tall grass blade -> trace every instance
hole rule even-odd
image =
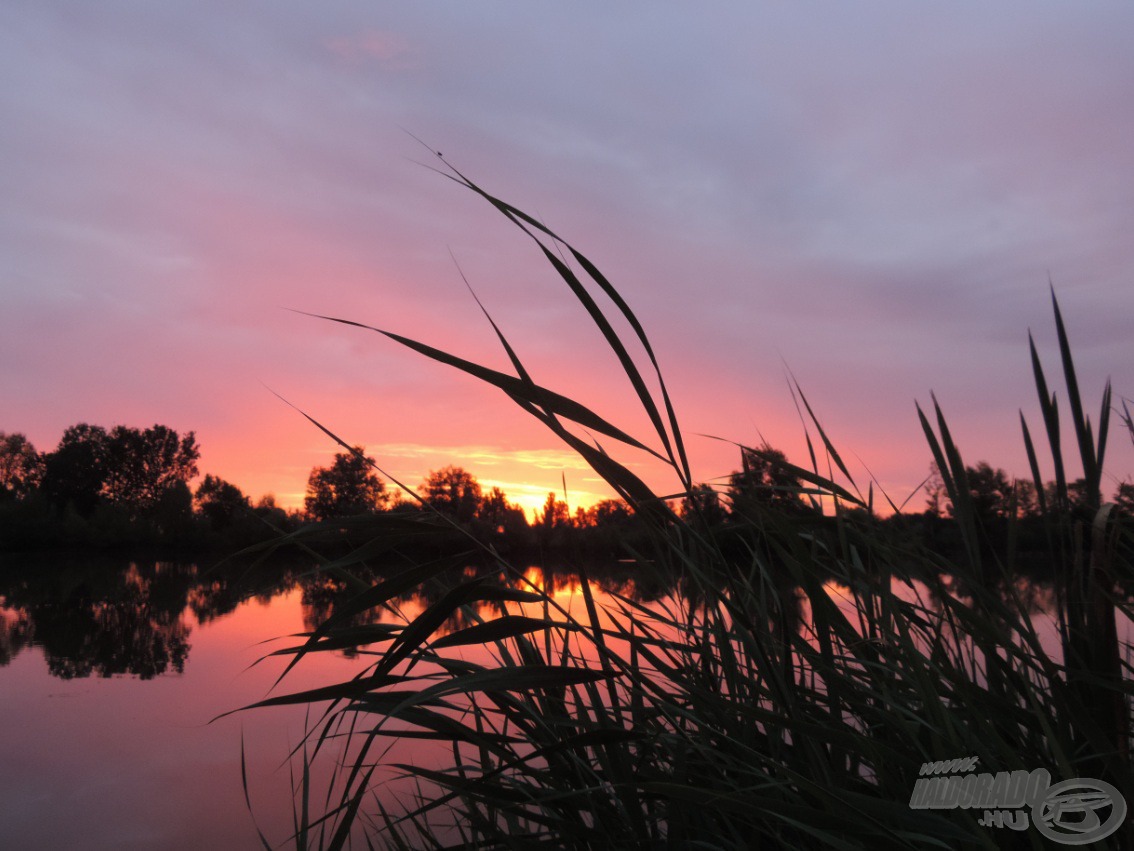
[[[400,335],[354,321],[334,317],[307,313],[311,317],[374,331],[387,337],[434,360],[453,367],[500,389],[514,399],[521,399],[544,408],[549,412],[573,421],[586,428],[598,432],[665,460],[662,456],[606,421],[584,406],[569,398],[526,380],[505,374],[452,355],[443,351]]]
[[[627,585],[648,596],[608,587],[604,604],[586,564],[574,571],[585,615],[560,602],[552,574],[538,583],[502,561],[486,543],[480,550],[492,566],[437,587],[441,563],[413,567],[358,593],[289,651],[294,657],[337,647],[372,647],[369,666],[346,682],[267,698],[254,706],[331,703],[311,735],[319,747],[347,742],[322,817],[297,816],[308,836],[341,848],[357,824],[378,766],[393,767],[415,784],[416,798],[398,813],[377,799],[378,829],[397,847],[568,847],[861,848],[993,847],[1010,836],[980,827],[970,812],[910,807],[921,764],[974,755],[991,772],[1052,765],[1067,776],[1107,776],[1120,789],[1134,788],[1127,752],[1116,745],[1129,726],[1120,710],[1134,694],[1111,650],[1117,563],[1130,572],[1128,553],[1117,546],[1117,527],[1098,515],[1092,532],[1071,516],[1059,440],[1059,411],[1029,333],[1032,365],[1058,484],[1054,507],[1045,503],[1040,458],[1022,411],[1019,419],[1055,571],[1065,653],[1048,655],[1027,600],[1006,568],[1023,561],[1024,527],[1009,496],[1006,547],[981,505],[940,404],[916,413],[950,499],[959,540],[944,554],[926,550],[901,522],[874,517],[874,476],[865,498],[795,380],[790,384],[805,430],[811,469],[784,463],[790,510],[756,500],[750,516],[734,511],[714,525],[680,517],[626,465],[568,428],[576,426],[635,449],[645,448],[589,408],[537,385],[498,325],[472,292],[517,375],[506,375],[406,338],[355,323],[499,388],[576,452],[646,521],[623,543],[640,566]],[[656,453],[678,480],[673,497],[694,496],[681,433],[652,348],[629,305],[591,262],[538,221],[483,190],[443,161],[456,183],[477,193],[538,244],[547,262],[578,299],[621,365],[663,448]],[[1111,394],[1108,381],[1096,445],[1080,403],[1072,402],[1077,438],[1101,475]],[[351,618],[411,597],[421,611],[402,625],[357,629]],[[448,760],[444,765],[388,757],[397,739],[422,747],[440,743]],[[1069,398],[1079,394],[1061,316],[1055,310]],[[629,352],[639,344],[658,377],[659,398]],[[816,428],[828,458],[823,476],[809,427]],[[858,510],[823,514],[823,498]],[[1039,835],[1017,836],[1022,847],[1038,847]],[[595,286],[616,306],[600,306]],[[447,836],[437,819],[456,822]],[[740,446],[746,461],[761,452]]]
[[[619,293],[589,260],[566,241],[534,218],[487,192],[438,154],[439,158],[451,172],[450,176],[459,184],[481,196],[516,225],[533,240],[583,305],[621,363],[668,454],[674,468],[687,489],[692,486],[688,462],[676,417],[654,351],[639,320]],[[569,267],[546,247],[533,230],[566,247],[575,259],[600,288],[614,303],[633,330],[654,368],[676,448],[676,455],[657,408],[635,364],[604,314]]]
[[[1109,378],[1105,384],[1100,408],[1099,421],[1099,433],[1095,456],[1095,472],[1101,482],[1105,451],[1108,437],[1111,414],[1112,396],[1112,388]],[[1096,481],[1096,491],[1099,486]]]
[[[1047,497],[1039,466],[1038,458],[1030,432],[1022,410],[1020,410],[1020,417],[1023,439],[1038,503],[1040,514],[1048,514]]]
[[[1068,393],[1068,399],[1088,492],[1097,491],[1097,484],[1100,479],[1100,472],[1097,465],[1089,424],[1085,416],[1069,342],[1058,301],[1052,285],[1051,296],[1065,381]]]
[[[1044,373],[1032,335],[1029,330],[1029,345],[1034,375],[1056,478],[1056,501],[1059,506],[1065,506],[1067,502],[1067,481],[1063,459],[1058,410],[1054,393],[1049,393]]]
[[[540,618],[534,618],[518,615],[507,615],[485,623],[459,630],[437,639],[431,643],[434,649],[466,645],[487,644],[539,631],[554,629],[578,630],[578,625],[567,622],[558,622]]]

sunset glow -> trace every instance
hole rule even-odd
[[[298,314],[300,310],[369,323],[504,371],[512,367],[461,277],[465,276],[536,380],[585,404],[652,446],[657,442],[624,374],[593,324],[531,243],[481,199],[439,176],[423,140],[482,186],[544,221],[594,261],[626,298],[649,333],[685,432],[696,479],[718,483],[740,464],[736,443],[769,443],[807,465],[806,437],[787,382],[795,376],[864,493],[872,482],[902,505],[923,481],[931,458],[913,408],[936,392],[967,461],[985,459],[1017,476],[1027,475],[1018,411],[1039,422],[1026,333],[1052,368],[1058,360],[1048,286],[1057,288],[1093,417],[1107,375],[1118,398],[1134,396],[1134,188],[1133,9],[1116,4],[1085,7],[877,4],[866,10],[825,2],[809,11],[734,7],[716,18],[693,8],[652,10],[649,20],[601,5],[530,8],[489,4],[348,4],[324,10],[287,3],[265,10],[109,3],[90,9],[11,3],[0,9],[0,187],[0,431],[25,433],[40,451],[51,451],[67,426],[81,422],[196,431],[202,469],[292,509],[302,505],[308,474],[340,448],[278,397],[310,414],[411,488],[438,467],[456,463],[533,514],[552,491],[575,509],[612,495],[597,475],[504,395],[375,334]],[[602,442],[662,495],[679,485],[657,462]],[[1134,475],[1132,442],[1115,431],[1104,488]]]

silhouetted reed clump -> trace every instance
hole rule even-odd
[[[633,438],[586,405],[539,385],[485,312],[514,372],[496,371],[374,327],[379,334],[497,387],[582,456],[632,509],[646,532],[633,541],[636,583],[660,589],[651,603],[610,588],[611,606],[599,609],[583,562],[577,563],[579,605],[569,610],[546,582],[480,545],[483,567],[454,573],[450,560],[421,561],[365,583],[352,570],[420,528],[424,515],[371,518],[370,541],[325,566],[342,581],[336,606],[290,654],[289,669],[310,653],[348,647],[365,654],[357,677],[310,691],[269,698],[256,706],[311,703],[323,708],[303,750],[295,842],[338,848],[362,834],[393,847],[529,847],[867,848],[1042,847],[1037,832],[982,827],[978,810],[910,807],[922,764],[971,757],[988,773],[1047,768],[1055,780],[1083,777],[1105,780],[1134,801],[1129,755],[1129,647],[1118,640],[1115,621],[1131,613],[1117,586],[1131,579],[1131,531],[1099,497],[1111,402],[1107,387],[1095,433],[1083,409],[1062,316],[1053,298],[1061,365],[1087,497],[1073,510],[1060,440],[1061,416],[1034,344],[1031,352],[1056,490],[1044,496],[1037,443],[1026,423],[1022,434],[1043,504],[1043,532],[1058,602],[1060,652],[1047,652],[1030,602],[1013,580],[1012,530],[993,547],[972,503],[966,469],[939,405],[918,413],[956,520],[958,561],[924,548],[924,535],[879,534],[872,487],[864,496],[798,386],[793,388],[807,417],[810,467],[799,467],[758,447],[742,447],[748,471],[765,471],[726,525],[712,515],[717,499],[690,472],[679,423],[648,337],[621,295],[586,257],[530,216],[489,194],[445,163],[453,180],[483,198],[533,242],[599,328],[654,429],[648,440]],[[316,815],[305,763],[337,745],[343,755],[326,808]],[[616,449],[649,453],[673,471],[674,493],[658,495],[616,457]],[[385,758],[389,741],[418,742],[420,759]],[[424,588],[411,616],[399,618],[394,603]],[[1130,835],[1122,828],[1095,847],[1123,847]],[[687,501],[680,514],[669,506],[676,497]],[[394,774],[409,785],[385,787]]]

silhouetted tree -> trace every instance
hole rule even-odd
[[[972,508],[977,519],[985,523],[1007,519],[1013,511],[1013,500],[1015,505],[1015,515],[1019,517],[1030,516],[1038,512],[1038,503],[1034,485],[1028,480],[1012,480],[1001,468],[993,468],[988,462],[982,461],[975,466],[966,467],[965,471]],[[931,477],[925,488],[931,493],[927,509],[933,514],[935,506],[947,516],[955,517],[956,509],[947,495],[936,464],[931,464]]]
[[[973,510],[977,518],[982,521],[1002,519],[1008,517],[1013,487],[1006,474],[1002,469],[991,467],[987,462],[981,461],[974,467],[965,467]],[[954,508],[950,505],[950,515]]]
[[[586,525],[593,527],[615,526],[624,525],[631,521],[634,515],[629,505],[621,499],[604,499],[594,504],[586,510]]]
[[[1134,482],[1127,481],[1119,484],[1113,499],[1118,508],[1128,516],[1134,517]]]
[[[439,470],[430,472],[421,488],[421,494],[424,500],[439,511],[463,523],[469,523],[476,517],[482,503],[482,494],[480,486],[474,476],[462,468],[449,465]]]
[[[316,521],[375,512],[384,508],[386,500],[384,483],[372,469],[373,460],[364,454],[364,447],[357,445],[352,453],[337,453],[331,466],[314,468],[309,477],[305,499],[305,512]]]
[[[688,522],[697,522],[709,526],[714,526],[724,522],[726,514],[720,500],[720,496],[712,486],[705,482],[694,487],[686,496],[682,498],[680,510],[682,518]]]
[[[200,455],[194,432],[190,431],[183,438],[174,430],[160,424],[143,430],[118,425],[107,435],[106,472],[102,493],[109,501],[122,505],[135,515],[147,512],[164,503],[168,507],[183,502],[180,492],[198,472],[196,464]]]
[[[39,485],[43,470],[43,460],[26,436],[20,433],[6,434],[0,430],[0,498],[24,498]]]
[[[926,512],[936,517],[942,516],[945,512],[948,501],[948,495],[943,478],[936,462],[930,462],[929,476],[925,483],[924,487],[927,497]]]
[[[477,512],[477,518],[490,533],[513,536],[527,532],[528,528],[527,520],[522,508],[509,502],[504,492],[498,487],[493,487],[482,500]]]
[[[214,530],[220,531],[231,527],[236,519],[247,514],[251,508],[249,500],[238,487],[218,477],[208,474],[198,487],[195,497],[195,501],[197,509]]]
[[[187,543],[198,530],[194,527],[192,510],[193,506],[193,494],[188,484],[182,481],[174,481],[162,490],[154,503],[144,508],[146,522],[150,527],[150,532],[167,541],[179,540]]]
[[[561,546],[569,542],[576,552],[583,551],[600,558],[617,558],[645,542],[643,535],[647,528],[626,502],[620,499],[603,499],[587,508],[577,508],[573,517],[568,517],[567,504],[550,492],[542,512],[537,515],[536,536],[540,543],[547,547]]]
[[[1039,506],[1036,487],[1032,481],[1027,479],[1020,479],[1013,482],[1015,494],[1017,517],[1034,517],[1039,515]]]
[[[742,517],[770,509],[780,511],[797,512],[806,507],[800,493],[802,486],[800,479],[789,469],[787,459],[784,453],[765,444],[761,449],[743,448],[741,452],[742,469],[730,476],[728,492],[732,517]]]
[[[1068,483],[1068,497],[1072,511],[1093,515],[1101,504],[1101,498],[1098,491],[1093,492],[1089,490],[1085,479],[1080,478]]]
[[[542,511],[537,518],[537,525],[546,528],[558,528],[570,526],[571,522],[568,506],[566,502],[557,499],[553,492],[549,492]]]
[[[56,449],[44,457],[42,488],[50,502],[60,508],[70,505],[82,516],[89,516],[101,500],[106,477],[109,452],[109,436],[103,427],[80,423],[66,429]]]
[[[537,515],[534,527],[539,540],[544,546],[562,544],[566,530],[573,528],[572,522],[567,503],[557,499],[554,492],[549,492],[542,511]]]
[[[294,531],[308,519],[303,510],[287,510],[278,504],[273,494],[267,494],[260,497],[247,515],[249,519],[246,524],[239,524],[251,537],[259,538],[277,533]]]

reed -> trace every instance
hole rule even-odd
[[[583,563],[578,565],[583,610],[570,611],[515,564],[487,549],[487,566],[431,591],[415,618],[398,618],[397,602],[447,575],[445,562],[416,564],[373,584],[358,583],[355,596],[288,653],[288,671],[308,654],[350,647],[368,661],[351,680],[262,700],[254,707],[304,703],[319,708],[308,740],[296,754],[304,766],[334,747],[344,754],[322,812],[312,814],[306,781],[295,832],[296,844],[340,849],[353,839],[396,847],[529,847],[865,848],[1044,847],[1037,834],[980,827],[976,811],[910,808],[922,763],[975,757],[987,772],[1047,767],[1055,778],[1103,778],[1134,800],[1129,754],[1130,671],[1115,633],[1115,617],[1131,615],[1115,584],[1131,578],[1130,537],[1099,497],[1110,409],[1110,387],[1103,393],[1097,438],[1083,408],[1063,320],[1052,292],[1062,370],[1076,443],[1091,499],[1085,516],[1072,511],[1061,449],[1059,409],[1032,341],[1031,354],[1057,490],[1045,511],[1061,619],[1062,656],[1050,656],[1014,579],[1011,551],[990,550],[968,496],[965,467],[940,406],[917,412],[963,531],[966,559],[958,564],[879,534],[871,517],[874,489],[863,495],[799,387],[792,387],[805,412],[810,467],[791,467],[805,497],[830,506],[826,520],[753,506],[725,540],[718,529],[675,514],[666,501],[696,489],[677,416],[649,339],[629,305],[592,262],[557,234],[440,160],[444,174],[485,200],[536,246],[603,335],[653,429],[648,437],[633,437],[583,403],[538,384],[486,310],[486,316],[514,371],[505,374],[379,328],[369,330],[499,388],[579,454],[651,525],[648,545],[636,554],[643,581],[649,571],[680,577],[680,592],[649,604],[612,592],[615,604],[599,610]],[[344,575],[394,539],[444,519],[378,518],[370,543],[325,566]],[[674,493],[656,494],[618,458],[645,450],[673,471]],[[430,765],[384,757],[390,740],[432,743],[448,760]],[[399,807],[377,794],[376,777],[393,770],[417,791]],[[1039,454],[1026,421],[1022,433],[1039,493]],[[360,627],[352,619],[384,609],[385,620]],[[1131,836],[1121,830],[1098,846],[1121,847]]]

